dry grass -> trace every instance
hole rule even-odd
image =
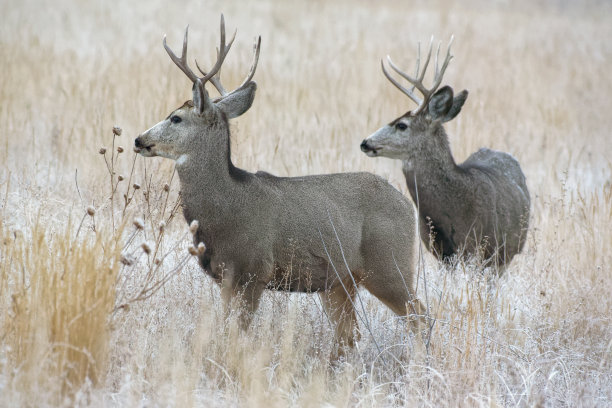
[[[606,406],[612,404],[612,183],[611,106],[612,10],[606,2],[443,2],[254,2],[190,2],[170,5],[160,1],[116,5],[61,0],[52,4],[8,0],[0,17],[0,236],[0,406],[413,406]],[[253,108],[233,124],[233,159],[240,167],[286,175],[362,170],[378,173],[405,192],[399,162],[367,158],[357,148],[362,139],[412,105],[383,78],[378,59],[388,53],[402,66],[412,66],[416,41],[455,36],[454,59],[446,75],[448,84],[471,91],[461,116],[447,126],[454,155],[460,161],[482,145],[508,151],[521,161],[532,194],[533,210],[528,244],[501,279],[490,279],[469,262],[446,270],[425,253],[420,264],[419,296],[428,303],[434,321],[429,348],[406,332],[405,325],[368,293],[361,293],[367,312],[359,316],[363,338],[342,364],[329,366],[331,329],[316,296],[267,293],[250,331],[243,333],[220,313],[219,289],[187,257],[188,232],[180,214],[173,211],[178,188],[171,161],[133,159],[132,139],[190,97],[190,85],[168,59],[160,44],[162,35],[176,48],[185,25],[190,22],[191,54],[203,62],[213,58],[219,12],[224,11],[228,27],[239,27],[238,39],[225,65],[224,81],[237,85],[248,67],[252,37],[262,34],[262,53],[256,78],[259,88]],[[98,150],[102,145],[113,152],[113,180]],[[127,151],[119,155],[112,148],[112,125],[125,129],[115,142]],[[157,291],[141,292],[167,277],[171,279]],[[131,266],[120,263],[120,254],[131,255]],[[131,225],[134,217],[143,218],[143,230]],[[147,256],[140,245],[147,241],[153,252]],[[94,217],[85,216],[88,205],[98,210]],[[123,193],[134,198],[126,207]]]

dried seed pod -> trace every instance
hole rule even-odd
[[[123,181],[124,180],[124,176],[123,175],[119,175],[118,177],[118,181]]]
[[[94,216],[96,211],[94,207],[92,206],[87,207],[87,211],[86,209],[88,215],[93,217]]]
[[[140,218],[135,218],[133,222],[133,224],[136,228],[140,230],[144,229],[144,221]]]
[[[120,258],[120,261],[123,265],[130,266],[134,263],[134,259],[131,255],[127,254],[122,254]]]
[[[99,154],[104,155],[106,153],[106,149],[105,147],[101,147],[99,150]]]
[[[165,183],[163,187],[163,189],[166,193],[167,192],[170,190],[170,187],[168,183]]]
[[[134,189],[137,190],[141,188],[140,184],[136,183],[134,183],[133,186]]]
[[[122,146],[118,146],[117,148],[117,152],[120,153],[121,153],[125,150],[124,149]]]
[[[120,136],[122,133],[122,129],[120,127],[116,126],[114,126],[113,129],[113,134],[117,136]]]
[[[150,254],[151,253],[151,249],[150,245],[146,242],[143,242],[141,245],[141,247],[146,254]]]
[[[160,233],[164,231],[166,226],[166,223],[163,221],[162,220],[159,224],[159,229]]]
[[[197,220],[193,220],[190,225],[189,229],[190,229],[191,234],[195,234],[197,231],[199,227],[199,223]]]

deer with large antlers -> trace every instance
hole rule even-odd
[[[451,51],[452,37],[442,67],[438,65],[440,45],[436,51],[433,84],[429,89],[424,84],[425,74],[431,58],[433,37],[424,64],[420,68],[420,44],[414,78],[402,71],[387,57],[390,67],[413,86],[408,89],[392,76],[381,60],[383,73],[390,82],[417,104],[417,108],[408,112],[379,129],[361,143],[361,150],[371,157],[385,157],[402,160],[404,173],[410,194],[418,210],[421,237],[426,246],[435,254],[447,260],[456,254],[479,255],[488,263],[503,267],[524,247],[529,218],[530,199],[524,175],[517,160],[508,153],[482,148],[460,164],[455,163],[443,125],[458,115],[468,95],[467,89],[454,96],[452,88],[447,86],[438,89],[452,56]],[[415,94],[415,89],[422,94],[422,98]]]
[[[135,148],[145,157],[159,156],[175,160],[180,181],[183,212],[187,222],[199,221],[194,243],[204,242],[207,250],[199,256],[199,264],[221,287],[222,297],[227,305],[232,298],[238,297],[242,306],[241,321],[244,328],[248,326],[264,289],[319,293],[330,318],[336,325],[336,339],[351,346],[356,325],[355,298],[358,285],[362,285],[397,314],[409,317],[410,323],[419,324],[417,316],[425,311],[413,292],[416,224],[412,203],[383,179],[368,173],[350,173],[292,177],[276,177],[264,172],[251,173],[236,167],[231,161],[229,120],[246,112],[254,100],[256,85],[252,80],[259,56],[260,39],[256,40],[253,65],[246,80],[235,90],[227,92],[220,82],[220,69],[235,37],[226,46],[224,20],[221,16],[221,42],[214,67],[208,73],[197,67],[203,76],[196,75],[187,64],[187,30],[185,34],[181,58],[177,57],[164,42],[164,46],[171,59],[193,83],[193,100],[186,102],[162,121],[140,135],[135,141]],[[209,81],[221,94],[212,100],[204,86]]]

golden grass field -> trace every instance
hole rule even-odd
[[[607,1],[525,1],[430,1],[239,2],[235,1],[123,2],[4,0],[0,22],[0,406],[306,406],[612,406],[612,80],[612,7]],[[179,186],[170,160],[134,157],[133,139],[191,97],[191,84],[169,59],[160,43],[165,32],[170,46],[179,50],[185,25],[190,24],[190,57],[209,65],[214,57],[220,12],[224,12],[228,31],[238,28],[237,40],[223,68],[225,83],[237,86],[249,70],[253,37],[262,35],[257,97],[250,111],[233,122],[233,162],[240,167],[291,176],[344,171],[376,172],[407,195],[399,161],[367,158],[359,149],[361,139],[414,106],[383,77],[379,59],[389,53],[400,66],[413,67],[417,41],[427,43],[431,35],[445,42],[454,33],[453,59],[443,82],[471,93],[459,117],[445,126],[458,163],[482,145],[509,152],[520,161],[532,195],[532,215],[527,246],[500,278],[492,278],[468,261],[450,270],[425,252],[419,260],[418,293],[435,322],[424,341],[409,333],[405,323],[366,292],[359,292],[366,309],[358,314],[362,338],[341,362],[329,363],[333,331],[317,296],[266,292],[251,328],[244,333],[222,313],[219,289],[186,251],[192,240],[177,204]],[[112,126],[121,126],[123,133],[113,139]],[[132,221],[142,219],[142,230]]]

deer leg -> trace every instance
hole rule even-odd
[[[351,348],[354,346],[354,341],[359,339],[359,333],[355,334],[356,320],[355,310],[353,306],[356,290],[351,283],[345,283],[346,290],[341,284],[326,291],[320,292],[320,296],[323,305],[331,321],[335,326],[335,340],[342,350],[342,346],[347,346]],[[342,354],[341,349],[335,358]]]

